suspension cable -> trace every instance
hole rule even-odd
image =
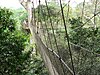
[[[39,8],[40,12],[43,13],[42,10],[41,6],[40,5],[41,5],[41,1],[39,0]],[[54,69],[52,64],[52,67],[52,68],[54,72],[54,74],[56,74]],[[44,34],[45,41],[46,41],[46,37],[44,32],[43,34]],[[52,60],[50,58],[51,62],[52,63]],[[40,16],[44,16],[42,15],[44,14],[40,15]],[[43,29],[43,24],[42,27]],[[47,43],[46,45],[48,46]],[[42,23],[42,20],[41,21]],[[49,40],[50,42],[50,39]],[[50,57],[50,54],[49,55]],[[54,57],[54,59],[55,59],[55,58]]]
[[[81,20],[83,20],[84,13],[85,5],[85,0],[84,0],[83,4],[82,13]]]
[[[45,0],[47,10],[49,18],[50,23],[52,30],[55,42],[57,50],[58,50],[58,47],[56,37],[54,31],[53,25],[52,24],[52,20],[50,16],[49,8],[48,7],[47,1]]]
[[[39,1],[38,12],[38,21],[40,19],[41,26],[43,31],[44,40],[45,40],[47,46],[46,37],[44,31],[43,24],[42,26],[42,21],[41,16],[43,15],[40,14],[41,12],[40,0]],[[39,18],[39,16],[40,16],[40,17]],[[40,29],[41,29],[41,28],[40,27]],[[42,39],[42,38],[41,37],[41,39]]]
[[[69,38],[66,25],[64,14],[62,5],[62,1],[60,0],[58,1],[60,1],[60,5],[62,14],[63,21],[65,29],[66,39],[67,37],[68,46],[70,54],[72,67],[73,69],[74,75],[76,75],[75,72],[74,66],[73,63],[72,54],[69,41]]]
[[[56,37],[55,35],[53,26],[51,17],[50,12],[48,6],[47,1],[45,0],[45,2],[48,14],[50,23],[52,30],[55,43],[57,51],[59,50]],[[63,73],[65,75],[65,72],[63,68],[62,67]],[[61,61],[60,59],[60,64],[63,66],[61,62]],[[58,52],[58,54],[59,54],[59,53]],[[61,57],[60,56],[60,58],[61,58]]]
[[[95,14],[97,10],[97,4],[98,0],[96,0],[95,3],[94,15],[94,24],[96,30],[96,18]]]

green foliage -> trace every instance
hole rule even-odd
[[[69,20],[71,25],[70,37],[70,41],[75,44],[81,47],[85,48],[91,52],[93,52],[99,54],[100,52],[100,34],[99,36],[100,32],[100,28],[99,27],[95,29],[96,28],[91,27],[87,28],[88,27],[81,27],[79,26],[83,24],[83,23],[80,18],[74,18]],[[87,74],[90,75],[92,73],[94,75],[99,75],[100,73],[98,70],[100,69],[100,67],[99,69],[100,65],[96,65],[99,64],[100,60],[99,58],[94,56],[93,54],[88,52],[89,51],[83,50],[79,50],[82,48],[78,48],[75,50],[77,50],[79,54],[75,53],[74,52],[73,56],[79,56],[78,57],[78,62],[79,63],[77,67],[78,67],[78,71],[79,75],[83,75]],[[76,62],[77,60],[73,60]],[[81,59],[79,60],[79,57]],[[74,58],[77,59],[76,57]],[[80,63],[79,61],[80,61],[81,61]],[[77,63],[74,63],[76,64],[77,64]]]
[[[13,10],[14,14],[14,16],[13,17],[22,22],[27,19],[28,15],[26,11],[24,9],[20,8],[16,10]]]
[[[79,17],[77,18],[75,18],[69,19],[70,24],[72,25],[71,28],[74,29],[77,27],[84,25],[83,24],[83,22],[81,22],[81,18]]]
[[[10,10],[5,8],[3,9],[0,8],[0,75],[32,75],[30,74],[37,75],[48,75],[46,68],[44,66],[42,59],[41,59],[39,55],[39,57],[35,56],[31,57],[33,49],[32,51],[32,48],[30,46],[28,40],[29,42],[29,36],[28,36],[25,34],[20,30],[19,31],[16,27],[18,26],[15,24],[18,24],[17,21],[16,21],[12,18],[13,14]],[[21,18],[22,22],[24,18],[25,19],[26,18],[19,17],[17,18]],[[16,13],[16,14],[20,14],[18,13],[20,12]],[[16,16],[15,14],[14,16]],[[34,53],[33,55],[35,55]],[[31,72],[32,71],[34,72]]]
[[[33,54],[32,57],[32,61],[31,59],[30,65],[27,69],[28,71],[26,75],[32,75],[30,74],[37,75],[49,75],[47,70],[44,64],[42,59],[41,59],[40,55],[37,56]]]
[[[24,66],[23,63],[29,58],[25,58],[30,55],[27,53],[24,54],[23,52],[26,44],[25,42],[26,42],[28,37],[24,36],[26,35],[20,32],[21,31],[16,30],[15,25],[16,27],[16,22],[12,17],[11,19],[12,13],[10,10],[3,8],[5,9],[1,9],[0,7],[0,73],[3,75],[18,75],[22,74],[23,68],[24,70]],[[22,59],[23,58],[25,59]]]
[[[44,5],[40,5],[35,9],[36,15],[35,13],[36,20],[40,21],[41,20],[45,21],[44,20],[44,19],[47,20],[51,17],[54,21],[55,19],[59,14],[59,12],[57,15],[57,13],[59,10],[59,5],[58,7],[54,5],[55,6],[48,5],[49,13],[48,15],[47,7]],[[49,15],[50,15],[50,16],[49,17]]]
[[[100,43],[99,40],[100,40],[100,35],[99,35],[100,34],[100,31],[99,28],[96,29],[92,27],[86,28],[85,27],[81,27],[81,25],[83,25],[83,22],[81,20],[80,16],[79,18],[76,18],[77,19],[73,18],[72,20],[71,19],[69,20],[71,25],[72,31],[70,32],[71,34],[70,34],[70,38],[73,43],[78,44],[89,49],[92,49],[92,48],[90,48],[91,46],[95,48],[93,50],[97,51],[100,48],[100,45],[99,45]],[[78,28],[78,29],[75,29],[75,28]],[[79,27],[79,28],[78,27]],[[100,51],[100,50],[99,50]]]
[[[3,32],[4,30],[8,31],[12,31],[16,29],[14,27],[15,23],[14,19],[11,18],[12,12],[10,10],[6,9],[1,9],[0,7],[0,32]]]
[[[83,20],[83,22],[85,22],[88,20],[95,14],[99,12],[100,12],[99,10],[100,10],[100,5],[99,4],[100,1],[99,0],[97,1],[97,5],[95,5],[96,4],[96,0],[92,0],[88,2],[85,2],[84,8],[83,8],[83,2],[79,3],[75,9],[75,12],[74,12],[75,16],[74,17],[80,16],[79,15],[82,16],[82,20]],[[87,24],[88,27],[89,25],[96,25],[98,27],[100,26],[100,24],[99,24],[99,15],[97,15],[95,16],[95,22],[96,22],[96,24],[93,23],[94,22],[94,18],[92,19]],[[97,7],[95,8],[95,7]],[[83,15],[83,16],[82,15]]]
[[[20,30],[27,35],[29,35],[30,31],[29,29],[24,29],[24,24],[25,26],[24,21],[26,21],[27,23],[28,18],[27,20],[28,15],[26,11],[24,10],[26,9],[20,8],[16,10],[13,10],[13,14],[14,12],[13,16],[16,21],[17,19],[17,24],[16,28],[19,30]]]

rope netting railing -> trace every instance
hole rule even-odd
[[[58,75],[100,75],[100,16],[99,18],[100,12],[100,0],[89,0],[91,1],[84,0],[75,7],[73,9],[71,6],[71,1],[73,0],[64,0],[66,1],[58,0],[50,0],[52,1],[47,0],[36,0],[38,6],[32,9],[33,11],[33,18],[36,30],[36,34],[41,38],[41,40],[47,49],[46,52],[52,64],[52,68],[55,74],[53,75],[56,75],[55,70],[56,68]],[[36,5],[36,4],[33,0],[33,4],[31,5]],[[43,1],[43,3],[41,2]],[[55,69],[53,68],[55,67]]]
[[[48,2],[45,0],[45,4],[46,10],[44,11],[46,11],[48,16],[45,17],[44,12],[43,8],[41,5],[41,0],[39,0],[39,6],[41,6],[38,10],[39,10],[38,14],[40,14],[37,16],[42,16],[42,17],[39,22],[40,22],[41,26],[40,28],[40,32],[39,33],[41,34],[42,38],[41,38],[44,43],[50,51],[48,51],[48,55],[50,56],[51,55],[50,59],[51,59],[52,62],[58,70],[60,73],[60,71],[59,67],[60,68],[62,69],[63,73],[60,74],[68,75],[72,74],[73,75],[98,75],[100,74],[99,71],[98,67],[100,67],[99,65],[100,61],[99,62],[100,58],[99,57],[100,55],[94,51],[93,52],[94,48],[93,50],[94,44],[92,48],[92,49],[88,47],[89,48],[85,48],[85,46],[81,46],[81,41],[80,41],[82,36],[79,36],[81,37],[76,39],[80,39],[78,44],[73,43],[70,41],[70,37],[68,31],[69,26],[68,28],[69,23],[68,21],[70,17],[69,16],[70,12],[70,8],[69,3],[70,5],[70,0],[69,0],[67,4],[63,5],[61,0],[58,1],[60,9],[60,10],[56,13],[61,15],[56,16],[56,20],[54,21],[51,15],[51,13],[50,11]],[[90,20],[93,19],[94,19],[94,25],[96,28],[98,26],[95,26],[96,24],[96,18],[99,13],[100,15],[100,11],[96,11],[97,9],[98,4],[97,0],[95,0],[94,7],[94,12],[93,14],[95,15],[90,16],[90,18],[89,19],[85,21],[84,20],[85,12],[86,8],[85,7],[85,2],[86,4],[85,0],[84,1],[82,6],[82,10],[80,10],[81,15],[82,15],[80,20],[85,22],[83,24],[79,26],[74,29],[73,30],[73,31],[83,27],[83,26],[87,25]],[[65,15],[64,10],[65,7],[67,7],[66,11],[67,11]],[[94,39],[94,35],[90,36]],[[61,26],[61,28],[59,27],[56,26]],[[59,22],[62,21],[62,23]],[[63,33],[61,32],[63,30]],[[81,34],[80,32],[79,35]],[[58,17],[60,16],[60,18]],[[62,30],[60,31],[58,30]],[[88,38],[87,36],[86,38]],[[60,32],[57,32],[58,31]]]

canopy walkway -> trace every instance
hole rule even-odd
[[[43,12],[44,12],[43,8],[42,7],[38,7],[38,16],[37,18],[35,15],[34,1],[28,0],[25,2],[24,0],[20,0],[20,2],[24,7],[27,10],[28,14],[28,22],[29,28],[33,37],[34,40],[42,57],[46,66],[48,69],[50,73],[50,75],[100,75],[100,69],[98,69],[98,65],[100,68],[100,54],[95,52],[94,50],[95,45],[91,45],[93,46],[92,48],[88,47],[88,48],[81,45],[81,41],[79,44],[74,43],[70,41],[69,31],[68,29],[69,25],[68,20],[70,19],[69,14],[70,16],[70,9],[71,11],[69,4],[70,4],[70,0],[64,5],[62,5],[62,0],[59,0],[57,1],[60,7],[59,13],[58,11],[59,16],[56,16],[56,18],[54,22],[52,19],[51,12],[49,11],[48,2],[49,1],[45,0],[45,4],[47,13],[48,16],[46,18]],[[74,29],[73,31],[77,30],[82,27],[83,27],[87,24],[92,20],[93,20],[93,24],[92,26],[95,30],[97,27],[96,16],[98,16],[100,16],[100,10],[98,13],[97,8],[100,3],[100,2],[98,3],[99,0],[95,0],[94,7],[94,14],[87,18],[82,25],[79,26]],[[86,13],[84,12],[85,8],[85,5],[86,1],[84,0],[82,8],[80,12],[81,12],[81,21],[83,21],[83,18],[87,16],[85,16]],[[63,9],[67,6],[66,13],[66,17],[64,11]],[[41,0],[39,0],[38,3],[40,6],[41,4]],[[82,36],[80,36],[80,41]],[[99,21],[100,21],[100,17],[99,17]],[[39,18],[41,16],[43,17]],[[100,41],[100,40],[98,41],[99,43]],[[100,49],[100,46],[98,46],[99,47]]]

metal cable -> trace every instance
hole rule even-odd
[[[74,75],[76,75],[75,72],[74,66],[73,63],[72,54],[69,41],[69,38],[66,25],[64,14],[62,5],[62,1],[60,0],[59,0],[60,2],[60,4],[62,16],[65,29],[66,39],[67,37],[68,46],[70,54],[72,67],[73,69]]]
[[[80,56],[83,55],[83,52],[79,51],[78,62],[77,66],[79,63],[80,65],[76,67],[78,68],[77,69],[81,67],[82,62],[83,58]],[[84,14],[85,4],[85,0],[83,2],[81,17],[81,21],[83,21]],[[81,36],[77,38],[80,46],[81,43],[81,39],[78,38],[82,38],[82,36]],[[79,35],[81,34],[80,32]]]
[[[58,51],[59,50],[56,37],[55,35],[53,26],[51,17],[50,12],[48,6],[47,1],[45,0],[45,2],[48,14],[50,23],[52,30],[55,43],[57,50]],[[64,75],[65,75],[64,69],[62,67],[63,71]],[[61,63],[61,59],[60,62],[61,66],[62,64]],[[61,57],[60,56],[60,58],[61,58]]]
[[[85,0],[84,0],[83,4],[82,13],[81,20],[83,20],[84,13],[85,5]]]
[[[49,18],[50,23],[52,30],[54,38],[54,39],[56,46],[56,47],[58,51],[58,47],[56,37],[54,31],[54,29],[52,23],[52,19],[51,19],[49,10],[48,5],[46,0],[45,1],[47,10]]]
[[[96,29],[96,16],[94,16],[94,28],[92,34],[92,39],[94,42],[92,43],[93,45],[91,49],[93,52],[94,50],[95,42],[95,36],[94,32]],[[92,70],[94,66],[93,63],[94,65],[95,58],[93,58],[94,54],[95,53],[91,53],[92,57],[91,55],[91,75],[92,73],[93,75]],[[97,4],[98,0],[95,0],[94,9],[94,15],[95,15],[97,8]]]
[[[95,14],[97,10],[97,4],[98,0],[96,0],[95,3],[94,15],[94,22],[95,30],[97,26],[96,25],[96,18]]]
[[[41,11],[41,13],[43,13],[42,10],[41,6],[40,6],[41,4],[40,3],[41,1],[39,0],[39,9]],[[52,65],[52,69],[53,69],[54,73],[55,74],[55,72],[53,67],[53,65]],[[46,41],[46,36],[45,36],[45,33],[43,33],[44,34],[45,40]],[[40,16],[43,16],[43,14],[40,15]],[[52,60],[50,59],[52,64]],[[42,25],[42,28],[43,28],[43,25]],[[50,56],[50,53],[49,56]],[[48,43],[46,42],[46,43]],[[42,22],[42,21],[41,22]],[[50,41],[50,40],[49,40]],[[47,44],[46,44],[47,45]],[[55,59],[55,58],[54,58]]]

